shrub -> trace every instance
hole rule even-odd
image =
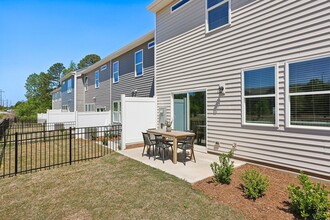
[[[321,185],[320,183],[314,184],[310,181],[308,177],[302,172],[298,177],[298,178],[302,187],[298,186],[294,186],[292,183],[288,188],[291,207],[291,211],[295,214],[305,219],[312,219],[325,220],[330,217],[329,210],[330,212],[330,202],[328,196],[330,191],[326,190],[325,185]]]
[[[219,156],[219,160],[220,164],[219,164],[215,162],[211,164],[211,168],[213,172],[214,176],[214,181],[218,183],[226,184],[230,184],[231,180],[231,177],[233,173],[234,168],[234,164],[233,160],[231,163],[230,159],[233,157],[234,151],[232,148],[228,154],[225,154],[225,153]]]
[[[268,188],[269,186],[269,182],[267,178],[261,175],[258,171],[253,169],[254,170],[246,170],[241,177],[243,181],[243,191],[247,198],[249,198],[255,200],[260,197],[262,197]]]

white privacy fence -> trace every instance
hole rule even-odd
[[[125,97],[125,95],[121,95],[121,108],[122,130],[122,145],[124,150],[127,144],[131,144],[143,142],[142,132],[150,128],[156,128],[157,124],[157,106],[156,97],[152,98],[129,97]]]
[[[90,127],[107,126],[111,124],[111,113],[109,112],[64,112],[56,110],[48,110],[46,114],[38,114],[38,123],[43,123],[47,122],[47,124],[64,124],[65,127],[67,123],[71,125],[70,126],[75,123],[75,127],[79,128],[84,127]]]

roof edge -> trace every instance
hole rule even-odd
[[[103,65],[112,60],[131,50],[144,43],[154,38],[154,30],[153,30],[148,33],[144,35],[136,40],[130,43],[116,51],[112,53],[106,57],[102,59],[96,63],[90,66],[84,70],[80,73],[81,75],[87,73],[91,71],[99,66]]]
[[[154,0],[151,4],[147,6],[147,10],[152,11],[150,12],[156,13],[160,10],[162,9],[171,3],[174,0]]]

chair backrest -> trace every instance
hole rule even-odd
[[[183,147],[186,149],[190,149],[194,146],[193,145],[195,139],[195,135],[193,136],[187,136],[183,141]]]
[[[155,143],[156,147],[162,147],[163,143],[163,139],[162,135],[155,134],[154,137],[155,135]]]
[[[144,143],[146,145],[152,145],[151,141],[150,140],[149,134],[145,132],[142,132]]]

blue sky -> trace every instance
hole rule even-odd
[[[54,63],[61,62],[67,67],[72,59],[77,64],[85,55],[93,53],[100,55],[103,58],[111,53],[152,30],[155,22],[154,16],[151,12],[147,11],[146,6],[150,4],[153,0],[48,0],[0,0],[0,89],[5,91],[4,97],[14,104],[18,101],[25,100],[25,90],[24,86],[27,78],[30,74],[45,71]]]

